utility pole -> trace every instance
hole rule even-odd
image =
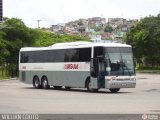
[[[38,24],[38,28],[40,28],[40,25],[39,24],[41,20],[37,20]]]

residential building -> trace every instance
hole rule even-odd
[[[123,18],[108,18],[108,23],[111,27],[112,25],[112,28],[115,28],[121,25],[124,25],[125,24],[127,20]]]
[[[92,39],[112,40],[114,41],[123,42],[123,39],[126,34],[131,26],[135,25],[138,20],[127,20],[123,18],[108,18],[108,22],[106,24],[106,18],[98,17],[94,17],[92,18],[84,19],[80,19],[66,23],[67,24],[62,24],[52,25],[51,27],[51,31],[60,34],[65,34],[74,35],[87,36],[91,38]],[[104,27],[108,25],[110,25],[113,29],[113,31],[109,32],[104,32]]]
[[[92,17],[94,18],[89,18],[88,20],[88,24],[90,28],[94,27],[95,26],[104,26],[106,22],[106,18],[96,17]]]
[[[51,30],[53,32],[63,34],[63,29],[64,31],[65,24],[61,23],[63,24],[51,25],[50,31]]]

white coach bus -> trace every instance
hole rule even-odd
[[[43,88],[45,89],[51,87],[49,86],[54,86],[54,88],[59,88],[64,87],[67,89],[74,87],[83,88],[87,88],[88,91],[97,91],[101,88],[105,88],[110,90],[112,92],[118,92],[122,88],[133,88],[136,86],[135,71],[133,61],[132,50],[131,46],[126,44],[112,43],[103,43],[81,42],[72,42],[70,43],[58,43],[48,47],[31,47],[21,48],[19,56],[19,77],[21,81],[31,85],[32,83],[35,88]]]

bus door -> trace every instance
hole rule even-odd
[[[104,88],[105,86],[105,65],[104,61],[102,57],[98,57],[100,58],[95,58],[91,59],[91,65],[90,70],[91,68],[90,72],[91,70],[91,78],[93,79],[97,79],[97,88]]]
[[[98,74],[97,78],[98,80],[98,84],[99,88],[104,88],[105,86],[105,77],[106,73],[105,69],[106,71],[105,66],[105,62],[103,58],[101,57],[99,57],[98,60]]]

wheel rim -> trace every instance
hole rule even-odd
[[[39,80],[37,78],[35,81],[35,87],[38,88],[39,86]]]
[[[48,84],[47,80],[43,80],[43,88],[47,88]]]

